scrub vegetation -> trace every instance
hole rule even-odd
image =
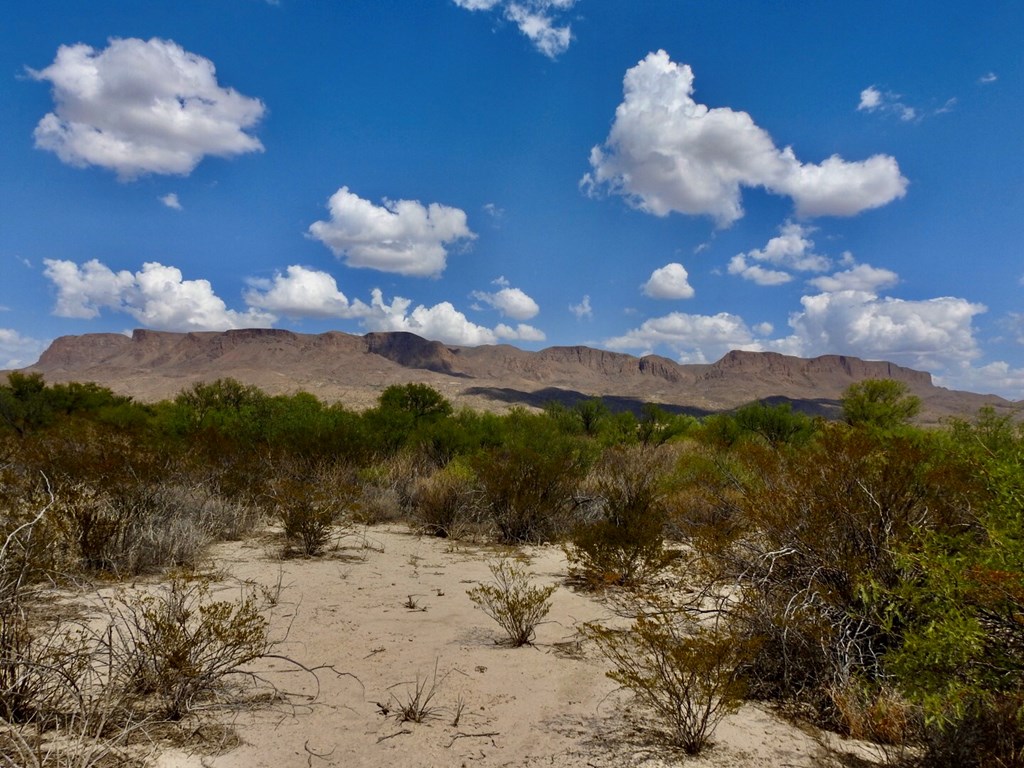
[[[272,396],[229,379],[194,385],[170,401],[143,405],[92,384],[47,385],[40,376],[13,373],[0,388],[0,761],[18,765],[68,764],[58,751],[74,748],[80,765],[130,760],[123,748],[132,732],[226,699],[251,662],[271,653],[264,606],[254,596],[216,600],[197,570],[209,543],[277,530],[282,554],[320,558],[356,523],[404,521],[427,535],[485,540],[505,545],[559,543],[569,555],[568,585],[628,606],[631,631],[593,626],[584,635],[608,662],[609,674],[655,716],[668,742],[691,754],[711,744],[715,723],[747,699],[771,703],[824,728],[887,745],[892,765],[1024,766],[1024,433],[1018,423],[989,411],[927,431],[910,424],[920,404],[898,381],[863,381],[846,392],[843,421],[828,422],[761,402],[700,420],[647,406],[638,413],[613,413],[600,400],[497,415],[454,409],[439,393],[421,383],[388,387],[371,410],[359,412],[306,395]],[[534,587],[521,567],[505,560],[470,596],[507,631],[511,645],[530,643],[556,586]],[[164,574],[165,587],[141,593],[127,588],[102,599],[100,620],[62,620],[44,609],[55,592],[149,576]]]

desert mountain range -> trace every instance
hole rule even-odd
[[[437,389],[458,406],[500,411],[511,405],[539,406],[552,399],[570,404],[590,397],[603,397],[611,407],[637,409],[645,402],[698,415],[731,409],[752,401],[791,402],[793,407],[813,414],[836,415],[841,394],[851,383],[868,378],[890,378],[904,382],[923,402],[922,421],[935,422],[949,415],[971,416],[986,403],[1005,413],[1022,405],[996,396],[948,390],[933,385],[930,374],[888,363],[835,355],[804,359],[771,352],[732,351],[713,364],[680,364],[656,355],[639,357],[581,346],[553,347],[532,353],[507,345],[468,347],[448,345],[404,332],[372,333],[360,336],[338,332],[303,334],[280,329],[251,329],[220,332],[173,333],[139,329],[128,335],[105,333],[56,338],[37,363],[23,370],[42,373],[48,382],[92,381],[145,402],[170,398],[195,382],[230,377],[275,395],[305,390],[329,402],[341,402],[352,409],[370,407],[384,388],[397,383],[423,382]]]

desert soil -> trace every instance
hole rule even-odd
[[[213,552],[222,597],[236,596],[245,583],[282,590],[270,622],[276,637],[284,639],[277,650],[308,666],[331,665],[312,676],[280,660],[265,660],[256,670],[282,694],[276,700],[204,714],[201,721],[233,725],[234,735],[220,752],[210,743],[163,750],[156,764],[161,768],[253,768],[405,766],[410,768],[530,766],[616,768],[624,767],[699,766],[705,768],[810,767],[841,764],[826,748],[865,751],[863,746],[799,728],[761,707],[748,704],[719,725],[712,748],[696,759],[660,746],[650,718],[631,703],[631,696],[606,677],[607,663],[577,631],[587,621],[620,621],[599,598],[566,586],[566,558],[557,547],[521,548],[537,584],[557,584],[552,609],[531,647],[511,648],[498,644],[502,630],[467,597],[467,589],[491,579],[487,565],[508,551],[420,536],[399,527],[373,527],[344,538],[337,550],[317,559],[280,559],[280,541],[269,539],[219,545]],[[431,716],[423,723],[400,722],[393,711],[413,695],[418,684],[433,692]]]

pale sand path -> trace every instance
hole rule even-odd
[[[757,707],[748,706],[721,724],[712,749],[698,759],[667,752],[630,720],[629,697],[605,676],[606,663],[576,633],[583,622],[614,619],[598,600],[564,586],[566,565],[563,553],[556,547],[524,547],[537,583],[559,583],[548,622],[539,627],[535,646],[516,649],[495,645],[502,632],[466,595],[467,588],[491,578],[486,564],[501,553],[496,549],[412,535],[400,527],[376,527],[344,540],[341,549],[323,558],[280,560],[270,541],[224,544],[214,549],[215,564],[234,579],[272,586],[281,577],[284,587],[271,624],[279,635],[291,624],[282,652],[310,666],[328,664],[359,679],[321,670],[319,698],[310,704],[315,688],[311,677],[276,661],[259,667],[279,689],[290,691],[288,702],[233,715],[242,745],[222,755],[204,756],[173,750],[161,755],[159,768],[268,768],[397,766],[411,768],[529,766],[616,768],[620,766],[804,767],[830,765],[815,738]],[[417,679],[431,681],[437,663],[436,716],[424,724],[404,723],[382,715],[376,703],[405,699]],[[460,699],[465,705],[458,726],[452,724]],[[226,581],[223,596],[239,590]],[[411,594],[419,609],[404,607]]]

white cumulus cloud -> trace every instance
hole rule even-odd
[[[727,268],[729,274],[739,275],[745,279],[763,286],[773,286],[785,284],[793,280],[793,276],[787,272],[766,268],[755,263],[750,263],[746,255],[742,254],[737,254],[730,259]]]
[[[688,273],[682,264],[673,262],[654,270],[648,280],[642,287],[643,293],[651,298],[662,299],[685,299],[692,298],[696,293],[688,281]]]
[[[882,93],[874,86],[870,86],[861,91],[859,103],[857,109],[862,110],[871,111],[881,106],[883,99]]]
[[[605,340],[603,345],[614,350],[636,350],[642,353],[651,353],[661,345],[673,351],[681,362],[700,363],[715,361],[732,349],[761,350],[764,346],[756,337],[756,332],[739,316],[724,312],[712,316],[674,312],[667,315],[646,320],[639,326],[620,336]]]
[[[626,197],[637,208],[662,217],[671,212],[712,215],[722,227],[742,217],[741,191],[743,187],[762,187],[773,193],[793,198],[799,216],[847,216],[884,205],[905,195],[907,183],[893,157],[878,154],[862,161],[848,162],[835,155],[816,165],[800,162],[790,147],[779,149],[765,130],[759,127],[747,113],[725,108],[710,108],[693,100],[694,76],[690,67],[672,62],[665,50],[651,53],[624,75],[624,101],[617,107],[613,127],[603,146],[593,147],[590,157],[592,172],[585,175],[580,185],[592,194],[603,188]]]
[[[497,336],[493,330],[473,323],[449,302],[445,301],[430,307],[419,305],[409,311],[412,302],[407,299],[397,298],[389,305],[384,303],[382,293],[378,288],[372,291],[371,312],[365,317],[363,324],[369,331],[407,331],[429,339],[457,345],[472,346],[497,343]]]
[[[536,316],[540,310],[539,306],[534,299],[519,288],[509,286],[506,279],[501,277],[492,282],[502,287],[494,292],[473,291],[471,296],[475,299],[484,303],[496,309],[504,316],[517,320],[527,320]]]
[[[986,306],[955,297],[941,297],[925,300],[907,300],[891,297],[881,297],[869,290],[841,290],[801,297],[802,311],[793,314],[789,321],[804,355],[847,354],[869,359],[882,359],[925,370],[941,369],[966,363],[980,356],[972,321],[974,316],[986,311]]]
[[[369,307],[361,301],[349,302],[348,298],[339,290],[335,278],[326,272],[311,269],[298,265],[287,266],[285,274],[277,273],[271,280],[251,278],[247,281],[250,287],[244,293],[244,299],[250,307],[292,317],[326,317],[349,318],[366,316],[370,311]]]
[[[42,70],[28,70],[33,79],[51,82],[55,107],[39,121],[34,133],[36,147],[55,152],[62,161],[76,167],[97,166],[115,171],[121,179],[129,180],[147,173],[188,175],[206,155],[225,157],[262,150],[261,142],[248,132],[266,112],[263,103],[218,84],[214,64],[206,58],[187,51],[171,40],[112,39],[100,52],[84,43],[59,47],[54,63]]]
[[[504,340],[533,341],[544,341],[546,337],[545,333],[533,326],[523,323],[519,323],[514,327],[504,324],[500,324],[495,327],[495,333],[498,338]]]
[[[500,10],[503,17],[516,25],[521,33],[525,35],[539,52],[552,59],[556,58],[567,50],[572,40],[571,25],[560,23],[560,16],[572,8],[577,0],[454,0],[456,5],[467,10],[476,11]]]
[[[749,324],[740,316],[725,312],[710,316],[674,312],[664,316],[650,318],[625,333],[605,340],[603,345],[612,349],[635,350],[646,353],[665,349],[682,362],[707,362],[716,360],[730,350],[775,351],[804,358],[836,353],[871,360],[883,360],[952,377],[966,383],[980,354],[972,318],[986,311],[986,306],[955,297],[942,297],[926,300],[907,300],[879,295],[873,291],[844,289],[801,297],[801,309],[789,316],[790,335],[772,338],[773,326],[766,322]],[[834,277],[839,282],[880,285],[897,279],[894,274],[865,265],[862,271],[855,267]],[[1015,374],[1008,372],[1004,378],[1009,382]]]
[[[137,273],[123,270],[116,273],[95,259],[80,266],[71,261],[46,259],[44,273],[58,290],[54,314],[64,317],[94,318],[104,309],[127,313],[148,328],[175,331],[223,330],[238,328],[270,326],[276,320],[274,316],[256,309],[240,312],[228,309],[224,301],[215,294],[208,280],[185,280],[179,269],[154,262],[145,263]]]
[[[1024,368],[1014,368],[1004,361],[997,361],[978,366],[964,365],[954,368],[934,377],[934,382],[939,386],[987,394],[997,394],[1012,400],[1024,401]]]
[[[357,320],[366,331],[405,331],[445,343],[470,346],[496,343],[500,340],[540,341],[545,339],[544,333],[535,327],[521,323],[514,326],[499,324],[493,329],[472,322],[449,302],[445,301],[432,306],[420,304],[414,307],[412,299],[396,296],[389,302],[385,302],[383,292],[379,288],[372,289],[369,304],[357,299],[351,300],[340,290],[334,277],[324,272],[292,264],[271,279],[249,279],[244,297],[252,312],[261,311],[289,317],[329,317]]]
[[[445,270],[449,246],[455,242],[475,239],[476,235],[468,228],[466,213],[460,209],[434,203],[425,206],[418,201],[402,200],[386,200],[379,206],[354,194],[346,187],[342,187],[329,198],[328,207],[331,216],[328,220],[314,222],[309,228],[310,235],[326,245],[349,266],[416,276],[438,276]]]
[[[731,259],[728,266],[728,273],[737,275],[761,285],[777,285],[789,282],[793,279],[791,271],[823,272],[833,265],[829,258],[814,252],[814,242],[808,238],[814,229],[797,223],[787,222],[780,227],[780,234],[768,241],[764,248],[751,250],[745,254],[738,254]],[[766,264],[779,269],[772,269],[761,265]]]
[[[899,281],[898,274],[890,270],[882,268],[877,268],[867,264],[859,264],[849,269],[837,272],[829,276],[822,276],[811,279],[808,283],[823,292],[858,291],[873,293],[881,289],[895,286]]]

